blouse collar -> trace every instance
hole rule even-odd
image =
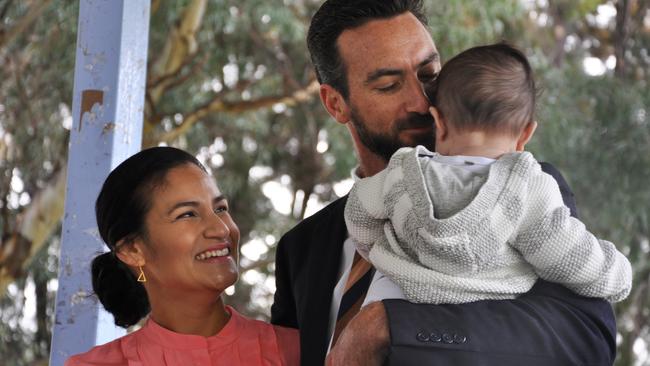
[[[217,348],[235,341],[241,333],[241,327],[245,325],[241,315],[235,311],[232,307],[226,305],[226,311],[231,315],[225,326],[215,335],[207,337],[197,335],[177,333],[163,327],[150,318],[146,322],[141,331],[148,341],[152,342],[166,348],[184,350]]]

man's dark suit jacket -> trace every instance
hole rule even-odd
[[[384,300],[390,329],[391,343],[387,365],[522,365],[526,366],[549,365],[611,365],[615,357],[615,319],[610,304],[603,300],[580,297],[560,285],[539,280],[529,292],[514,300],[482,301],[467,304],[445,305],[413,304],[403,300]],[[337,281],[343,244],[347,234],[343,213],[347,196],[343,197],[303,221],[282,237],[278,245],[276,256],[276,290],[271,323],[300,329],[301,364],[305,366],[323,366],[329,341],[327,334],[332,293]],[[558,171],[548,164],[542,163],[542,169],[557,179],[565,203],[576,217],[575,202],[567,184]]]

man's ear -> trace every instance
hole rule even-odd
[[[531,121],[525,126],[517,140],[516,149],[516,151],[523,151],[526,144],[529,142],[533,135],[537,127],[537,122],[535,121]]]
[[[350,119],[350,111],[347,103],[341,94],[330,85],[326,84],[321,84],[320,89],[320,97],[323,104],[331,116],[338,122],[345,125]]]
[[[437,140],[444,141],[448,135],[449,132],[446,120],[445,120],[436,107],[430,106],[429,110],[434,119],[436,128],[435,131]]]
[[[119,241],[116,246],[116,256],[123,262],[129,266],[133,267],[144,266],[146,263],[142,249],[142,243],[141,239],[137,238],[135,239],[123,239]]]

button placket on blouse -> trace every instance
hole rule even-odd
[[[191,351],[192,359],[194,366],[212,366],[212,364],[209,352],[207,340],[204,340],[204,343],[201,348],[195,349]]]

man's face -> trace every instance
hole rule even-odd
[[[348,104],[352,126],[359,139],[354,141],[358,148],[364,148],[387,161],[394,152],[401,147],[407,146],[424,145],[433,151],[434,139],[434,122],[428,110],[429,104],[422,87],[422,83],[430,82],[435,78],[440,69],[439,57],[433,41],[424,26],[410,12],[389,19],[372,21],[360,27],[343,32],[338,40],[339,51],[346,67],[349,92]]]

